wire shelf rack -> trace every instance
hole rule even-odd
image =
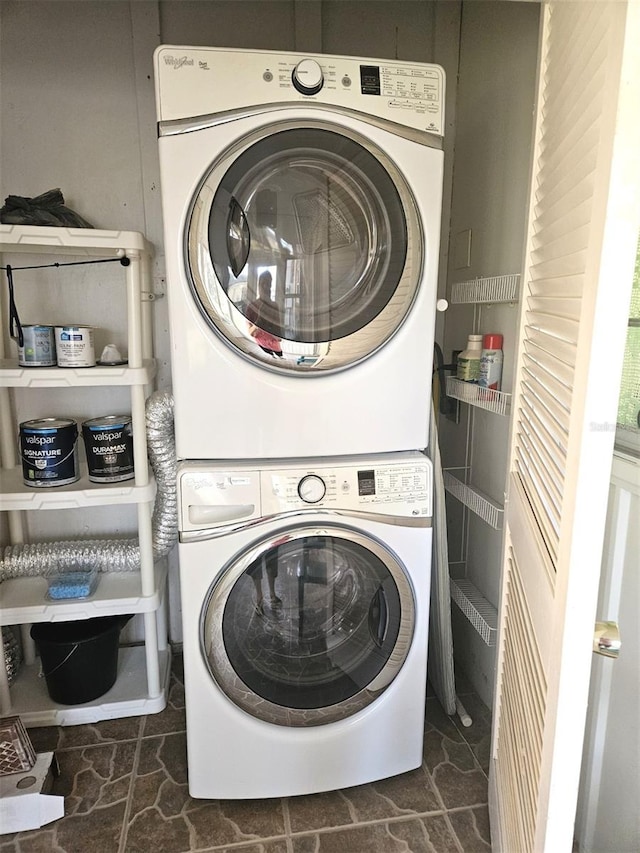
[[[464,483],[449,471],[445,470],[443,474],[444,485],[446,490],[494,529],[498,530],[502,528],[504,508],[475,487]]]
[[[491,647],[495,646],[497,637],[497,610],[480,592],[471,582],[465,579],[452,579],[450,581],[451,597],[487,646]]]
[[[511,394],[491,389],[460,380],[454,377],[446,377],[446,392],[448,396],[469,404],[504,416],[508,414]]]
[[[480,277],[469,281],[453,284],[451,292],[451,304],[488,303],[511,302],[517,301],[520,281],[520,274],[500,275],[502,276]]]

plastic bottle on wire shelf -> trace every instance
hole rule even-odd
[[[458,355],[456,376],[459,380],[478,384],[483,335],[472,334],[468,336],[467,347]]]
[[[500,390],[503,362],[503,354],[502,350],[503,342],[503,338],[502,334],[492,333],[483,335],[482,349],[480,363],[478,384],[482,387],[488,388],[494,390]]]

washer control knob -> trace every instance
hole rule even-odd
[[[313,95],[318,93],[322,88],[324,84],[324,78],[322,69],[318,62],[309,58],[305,58],[296,65],[292,73],[292,81],[295,88],[304,95]]]
[[[298,484],[298,493],[300,498],[306,503],[314,504],[323,499],[326,493],[326,485],[322,478],[317,475],[310,474],[303,477]]]

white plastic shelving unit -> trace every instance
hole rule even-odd
[[[41,577],[12,578],[0,583],[0,624],[27,626],[32,623],[76,620],[116,614],[144,614],[144,646],[120,648],[117,681],[109,692],[93,702],[75,706],[59,706],[49,698],[24,631],[26,663],[9,689],[4,660],[0,661],[0,705],[3,714],[19,714],[26,725],[70,725],[119,717],[158,712],[165,707],[170,663],[164,604],[167,571],[155,569],[150,527],[156,486],[148,466],[144,405],[156,373],[152,352],[150,268],[151,246],[140,232],[0,225],[0,255],[12,257],[18,253],[96,259],[126,257],[127,351],[128,365],[77,369],[22,367],[10,358],[0,358],[0,511],[7,512],[10,539],[13,544],[25,543],[23,512],[73,509],[127,504],[136,506],[141,570],[129,573],[102,572],[96,592],[87,600],[50,601],[45,597],[47,582]],[[118,483],[98,484],[90,482],[82,465],[78,483],[43,490],[24,485],[17,457],[17,427],[12,417],[11,392],[15,389],[72,388],[91,389],[120,385],[129,389],[134,445],[134,479]],[[0,315],[0,355],[7,355],[5,320]]]
[[[453,284],[451,290],[451,304],[479,305],[501,303],[516,303],[519,297],[520,274],[496,275]],[[451,597],[487,646],[495,646],[497,629],[497,610],[482,594],[472,582],[465,578],[451,578]],[[465,468],[461,479],[452,473],[453,469],[443,472],[444,485],[447,492],[453,496],[494,530],[501,530],[505,509],[468,481],[471,472],[469,468]],[[479,408],[500,416],[508,416],[510,407],[511,394],[486,388],[451,377],[446,377],[446,395],[468,405]]]

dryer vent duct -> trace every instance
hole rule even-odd
[[[137,539],[123,540],[86,540],[50,542],[7,546],[0,561],[0,581],[14,577],[46,575],[72,567],[83,568],[96,567],[102,572],[132,572],[140,569],[140,551]],[[149,460],[157,483],[157,489],[152,522],[153,552],[156,559],[167,555],[177,540],[177,511],[176,458],[174,432],[174,403],[172,395],[165,390],[151,394],[146,403],[146,427]]]

